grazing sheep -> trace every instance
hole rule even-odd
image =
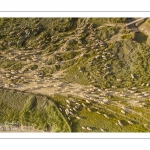
[[[121,113],[125,114],[127,113],[123,110],[121,110]]]
[[[103,132],[106,132],[106,130],[101,128],[102,133]]]
[[[138,88],[136,87],[131,88],[134,90],[135,90]]]
[[[90,103],[90,101],[88,100],[85,101],[88,103]]]
[[[129,90],[128,90],[131,94],[135,93],[135,91]]]
[[[97,113],[97,114],[101,114],[98,110]]]
[[[118,125],[123,126],[125,126],[120,122],[122,121],[118,120]]]
[[[70,105],[67,104],[67,107],[70,108]]]
[[[129,124],[133,124],[133,122],[132,121],[128,121]]]
[[[69,116],[69,111],[65,110],[67,116],[68,114]]]
[[[121,79],[117,79],[118,83],[119,82],[123,81]]]
[[[86,109],[90,112],[92,111],[88,108]]]
[[[142,86],[146,85],[144,84],[146,83],[142,83]]]
[[[73,115],[75,115],[71,112],[70,110],[70,114]]]
[[[142,93],[136,93],[133,95],[137,96],[141,94]]]
[[[134,79],[135,78],[133,74],[131,72],[131,78]]]
[[[104,99],[103,100],[104,103],[108,103],[109,101],[110,100],[106,98]]]
[[[61,110],[63,109],[59,108],[60,111],[63,111]]]
[[[82,102],[83,107],[85,107],[87,106],[83,103]]]
[[[139,98],[143,98],[143,96],[141,95],[136,96]]]
[[[82,117],[76,116],[76,118],[80,120],[81,118]]]
[[[25,79],[25,77],[21,76],[21,79]]]
[[[105,116],[108,120],[109,118],[110,117],[106,114],[104,114],[104,118]]]
[[[92,128],[88,127],[87,126],[87,130],[92,131]]]
[[[72,109],[76,112],[78,111],[74,108]]]
[[[69,104],[70,104],[70,101],[68,100],[65,101]]]
[[[9,84],[5,84],[4,86],[5,88],[9,88],[10,85]]]
[[[144,96],[149,96],[150,94],[149,93],[145,93]]]

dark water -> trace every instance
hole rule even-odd
[[[142,32],[139,32],[135,33],[135,38],[134,36],[135,41],[138,41],[136,42],[141,43],[146,42],[148,37],[143,33]]]

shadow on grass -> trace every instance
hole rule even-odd
[[[77,122],[73,122],[71,128],[73,133],[74,132],[79,132],[78,129],[78,123]]]

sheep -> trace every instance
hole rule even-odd
[[[133,122],[132,121],[128,121],[129,124],[133,124]]]
[[[77,105],[81,105],[80,104],[76,102],[75,104]],[[73,100],[72,99],[72,101],[73,101]]]
[[[78,109],[80,106],[80,105],[78,105],[74,107],[76,108],[74,109]]]
[[[109,101],[110,100],[106,98],[102,100],[104,101],[102,102],[108,103]]]
[[[67,104],[67,107],[70,108],[70,105]]]
[[[79,121],[81,118],[82,117],[76,116],[76,117]]]
[[[87,103],[90,103],[90,101],[86,100]]]
[[[63,111],[61,110],[63,109],[59,108],[60,111]]]
[[[141,95],[136,96],[139,98],[143,98],[143,96]]]
[[[127,113],[123,110],[121,110],[121,113],[125,114]]]
[[[86,106],[83,102],[82,105],[83,107],[87,107]]]
[[[141,93],[136,93],[133,95],[137,96],[141,95]]]
[[[67,116],[68,114],[69,116],[69,110],[66,109],[65,111]]]
[[[92,111],[88,108],[86,109],[90,112]]]
[[[149,93],[145,93],[144,96],[149,96],[150,94]]]
[[[97,114],[101,114],[98,110],[97,113]]]
[[[141,86],[144,86],[146,84],[144,83],[143,82]]]
[[[92,128],[88,127],[87,126],[87,130],[92,131]]]
[[[106,132],[104,128],[103,130],[101,127],[101,130],[102,132]]]
[[[120,122],[122,121],[118,120],[118,125],[123,126],[125,126]]]
[[[70,114],[73,115],[75,115],[71,112],[70,110]]]
[[[70,108],[69,110],[72,112],[73,110]]]
[[[117,79],[118,82],[121,82],[123,80],[121,79]]]
[[[70,101],[68,100],[65,101],[69,104],[70,104]]]
[[[109,118],[110,117],[106,114],[104,114],[104,118],[105,116],[108,120]]]
[[[74,108],[72,109],[76,112],[78,111]]]

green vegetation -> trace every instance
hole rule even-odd
[[[49,67],[43,67],[38,70],[38,73],[44,76],[51,76],[51,74],[56,72],[59,68],[59,65],[52,65]]]
[[[0,60],[0,67],[9,69],[18,70],[20,69],[25,65],[20,62],[17,62],[13,60]]]
[[[76,82],[82,84],[87,84],[93,80],[96,81],[96,85],[100,87],[105,88],[110,87],[114,85],[118,87],[124,87],[139,86],[143,83],[145,83],[149,82],[150,77],[148,73],[150,68],[148,67],[149,65],[149,53],[150,55],[149,46],[147,45],[142,45],[133,41],[128,40],[126,41],[120,41],[109,44],[105,50],[106,51],[101,51],[101,55],[105,55],[105,59],[104,59],[100,56],[96,59],[97,53],[97,52],[90,51],[88,57],[83,56],[75,62],[75,64],[69,67],[67,71],[66,80],[70,81],[71,82]],[[117,79],[121,79],[121,85],[117,80]],[[109,68],[105,70],[104,68],[106,68],[106,63]],[[134,76],[134,80],[131,76],[132,73]],[[80,68],[84,68],[84,70],[80,70]],[[91,62],[90,66],[89,62]]]
[[[50,77],[54,73],[60,70],[66,70],[65,80],[71,82],[86,85],[92,84],[98,87],[106,88],[110,87],[114,85],[118,87],[122,87],[139,86],[143,83],[148,82],[150,78],[148,74],[149,68],[148,58],[149,52],[149,46],[143,43],[147,38],[139,33],[134,34],[124,29],[121,36],[122,40],[111,43],[109,41],[110,38],[118,33],[120,28],[116,23],[125,23],[127,18],[89,18],[87,25],[91,23],[97,26],[91,26],[96,29],[92,36],[100,40],[105,41],[102,46],[93,46],[99,43],[95,40],[91,40],[91,33],[86,26],[84,28],[77,38],[68,38],[71,37],[75,37],[74,30],[82,24],[86,25],[86,20],[82,18],[79,19],[75,18],[65,18],[59,19],[53,18],[49,19],[39,18],[29,18],[9,19],[1,18],[1,35],[5,38],[0,42],[3,48],[4,47],[3,51],[9,47],[8,41],[11,40],[14,44],[16,39],[19,37],[24,39],[25,43],[21,47],[25,49],[34,49],[38,48],[43,49],[40,54],[44,54],[47,58],[44,62],[48,66],[44,66],[39,69],[37,64],[33,63],[28,66],[27,69],[36,70],[38,69],[38,73],[42,74],[44,76]],[[22,68],[25,64],[23,62],[12,60],[1,60],[0,66],[3,68],[18,70]],[[61,49],[63,50],[56,55],[53,55],[53,53]],[[123,83],[118,82],[117,79],[121,79]],[[135,75],[134,79],[131,78],[131,74]],[[17,46],[13,45],[10,47],[17,48]],[[81,50],[84,46],[86,50]],[[111,25],[104,25],[105,24],[113,24]],[[108,65],[107,70],[105,65]],[[82,56],[82,52],[85,52]],[[96,48],[91,48],[92,46]]]
[[[60,105],[62,109],[65,117],[68,118],[68,117],[65,113],[65,109],[68,104],[66,101],[67,99],[68,101],[69,99],[70,103],[69,105],[71,109],[75,107],[76,105],[75,103],[79,103],[81,105],[80,106],[77,112],[74,112],[74,115],[70,115],[70,119],[72,120],[68,120],[71,125],[72,131],[73,132],[102,132],[101,129],[104,129],[105,132],[131,132],[129,131],[136,132],[146,132],[150,130],[146,127],[146,128],[142,125],[146,123],[147,122],[136,114],[132,113],[128,113],[125,115],[124,116],[121,112],[121,108],[118,107],[113,105],[96,103],[97,102],[92,101],[92,103],[88,104],[86,103],[84,99],[79,98],[70,96],[54,95],[53,99],[55,100],[59,107]],[[117,125],[118,120],[121,120],[123,126]],[[114,98],[111,99],[117,101],[121,100],[122,101],[122,99],[114,97]],[[90,127],[92,130],[90,131],[86,129],[86,127]],[[134,124],[129,124],[128,121],[132,121],[133,123]],[[105,117],[104,114],[108,116],[108,118]],[[73,100],[76,102],[71,102],[71,100]],[[82,104],[86,105],[85,106],[84,108]],[[79,120],[77,117],[77,116],[80,118]],[[81,128],[84,127],[85,127],[85,129]],[[98,111],[99,113],[99,114],[97,113]],[[123,105],[123,102],[121,102],[122,103]],[[72,125],[71,123],[72,121]]]
[[[124,34],[120,37],[123,39],[127,39],[130,40],[134,38],[134,34],[133,33],[131,34]]]
[[[149,110],[150,106],[149,97],[142,94],[137,97],[134,93],[149,91],[150,77],[150,63],[149,59],[150,53],[150,46],[147,42],[149,37],[141,32],[135,33],[129,28],[123,28],[128,18],[0,18],[0,82],[2,87],[15,88],[23,90],[28,86],[27,91],[31,90],[31,92],[44,91],[43,93],[49,93],[49,89],[56,92],[50,98],[43,95],[39,95],[4,89],[0,89],[0,123],[11,122],[18,122],[18,124],[30,126],[40,130],[55,132],[102,132],[103,130],[107,132],[145,132],[149,131]],[[90,92],[97,96],[98,101],[86,102],[86,97]],[[74,84],[85,88],[83,92],[77,89],[76,93],[72,93],[71,86]],[[131,107],[129,102],[133,102],[136,98],[145,101],[145,105],[141,103]],[[121,105],[128,106],[132,109],[132,113],[122,113]],[[85,91],[87,87],[96,87],[104,92],[94,91]],[[106,89],[113,89],[112,93],[118,92],[117,96],[107,94]],[[126,87],[126,93],[133,92],[130,96],[120,96]],[[104,98],[100,98],[102,95],[113,103],[107,104],[103,103]],[[67,82],[69,89],[66,93],[71,93],[65,96],[65,85]],[[140,88],[135,91],[129,91],[133,87]],[[79,93],[82,98],[72,96]],[[94,99],[92,96],[88,99]],[[79,110],[72,109],[76,107]],[[118,119],[121,125],[118,125]],[[58,94],[60,91],[63,95]],[[143,113],[143,116],[138,113]],[[149,23],[147,20],[147,27]],[[52,80],[55,82],[48,82]]]
[[[109,23],[125,23],[126,22],[126,18],[91,18],[90,21],[91,22],[95,25],[98,26]]]
[[[38,96],[26,93],[14,91],[12,90],[6,90],[0,89],[0,95],[1,93],[0,102],[0,121],[1,123],[10,122],[17,122],[22,125],[25,125],[32,126],[40,130],[48,131],[53,132],[71,132],[71,130],[67,122],[60,112],[57,108],[57,107],[51,99],[44,96]]]
[[[89,83],[89,81],[87,77],[88,75],[88,73],[84,72],[80,72],[78,67],[76,66],[78,65],[74,65],[73,67],[72,65],[70,69],[68,69],[67,74],[65,77],[66,80],[70,82],[77,83],[84,85],[88,85]]]
[[[98,36],[100,40],[104,40],[108,38],[109,38],[117,33],[119,29],[119,27],[107,26],[99,28],[98,27],[97,36]]]
[[[32,69],[30,70],[34,70],[38,68],[38,65],[34,64],[29,66],[25,69],[29,70]]]
[[[1,30],[0,35],[0,46],[1,50],[7,49],[10,46],[16,48],[26,47],[26,48],[30,47],[35,48],[39,47],[40,48],[46,48],[50,47],[49,44],[52,35],[57,34],[61,32],[65,32],[73,28],[74,26],[73,24],[76,19],[70,18],[64,18],[60,19],[56,18],[50,18],[45,20],[44,18],[0,18],[0,26]],[[45,42],[46,40],[46,44]]]

